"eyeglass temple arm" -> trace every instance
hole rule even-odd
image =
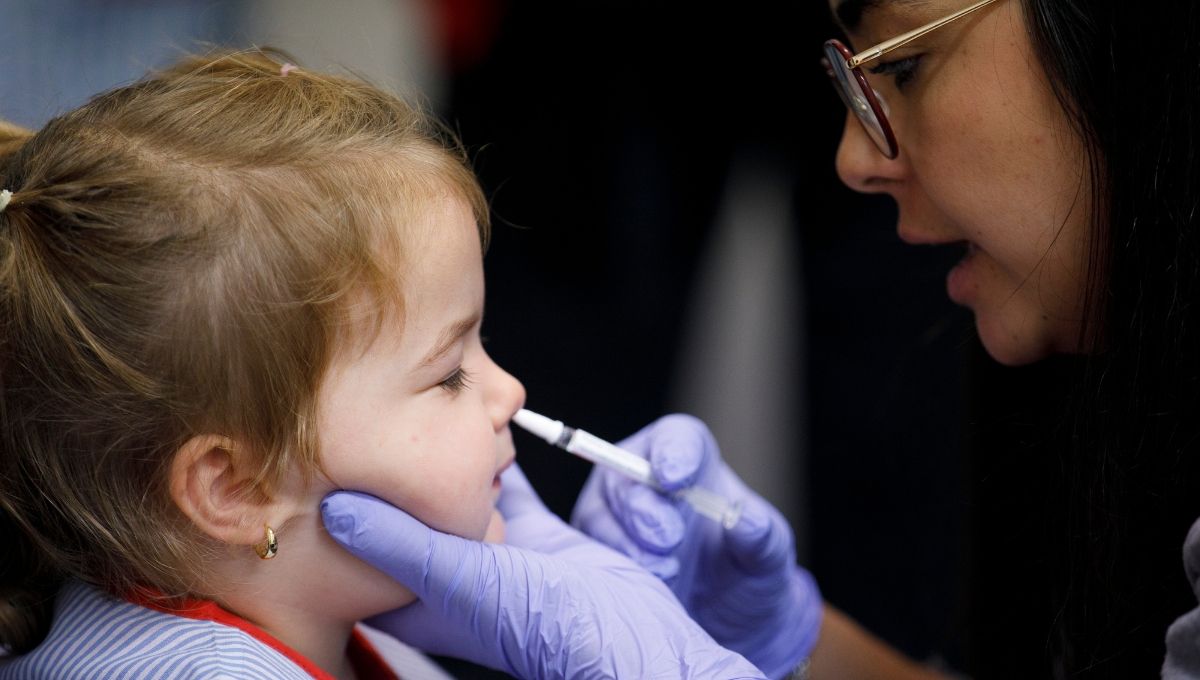
[[[982,0],[955,13],[931,23],[927,24],[883,42],[855,55],[846,61],[848,68],[853,69],[876,59],[889,52],[921,37],[947,24],[971,13],[995,1],[996,0]]]

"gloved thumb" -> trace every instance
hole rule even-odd
[[[321,504],[322,519],[330,536],[350,552],[388,575],[424,599],[433,585],[429,577],[431,569],[436,569],[435,561],[455,560],[466,551],[465,540],[433,530],[407,513],[376,497],[353,491],[338,491],[327,495]]]
[[[506,519],[510,521],[522,515],[530,513],[536,513],[549,514],[548,510],[518,465],[514,463],[501,474],[502,490],[497,503],[497,508]]]
[[[663,417],[654,424],[654,428],[649,434],[649,459],[656,479],[665,490],[672,491],[695,484],[705,465],[713,465],[720,459],[710,432],[705,424],[695,417],[682,414],[673,414]]]
[[[767,502],[752,494],[745,498],[741,516],[737,524],[726,532],[727,547],[738,565],[749,575],[779,573],[785,566],[795,562],[794,544],[789,524]]]

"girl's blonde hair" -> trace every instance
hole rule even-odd
[[[455,138],[419,110],[360,81],[286,68],[276,52],[260,50],[189,58],[169,69],[97,97],[83,107],[55,119],[35,134],[0,122],[0,187],[13,193],[0,218],[0,522],[4,535],[0,572],[0,644],[20,653],[43,638],[55,589],[67,577],[80,578],[118,594],[145,585],[169,594],[198,594],[208,544],[175,507],[166,488],[172,454],[193,435],[226,434],[255,454],[254,479],[267,491],[293,466],[311,475],[319,466],[314,428],[316,395],[353,296],[365,290],[377,301],[400,305],[397,268],[403,263],[402,228],[431,201],[450,195],[471,205],[485,243],[488,211],[481,191]]]

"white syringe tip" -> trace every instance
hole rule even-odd
[[[555,444],[562,435],[565,425],[560,421],[554,420],[526,409],[520,409],[513,416],[513,422],[529,432],[551,444]]]

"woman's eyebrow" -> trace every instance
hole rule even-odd
[[[881,5],[889,4],[907,7],[925,5],[929,4],[927,0],[842,0],[836,7],[834,11],[838,22],[845,31],[850,32],[855,31],[862,24],[864,15],[872,12]]]
[[[835,14],[839,24],[847,31],[852,31],[856,29],[861,22],[863,13],[879,4],[879,0],[843,0],[836,5]]]
[[[470,316],[448,325],[441,333],[433,348],[422,360],[418,366],[425,367],[435,363],[449,352],[453,345],[476,326],[481,318],[480,312],[475,312]]]

